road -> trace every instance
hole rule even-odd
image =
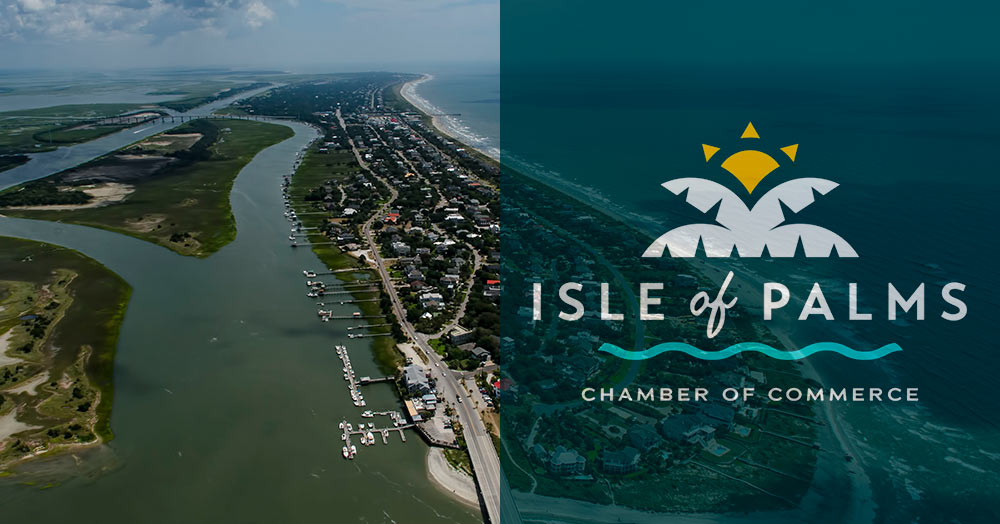
[[[407,319],[405,308],[400,299],[375,241],[371,226],[388,208],[399,194],[389,183],[374,173],[364,161],[352,139],[348,141],[361,168],[390,188],[391,196],[384,206],[364,223],[362,232],[374,260],[375,265],[392,305],[393,311],[400,323],[402,330],[423,351],[431,365],[432,376],[437,384],[438,393],[444,396],[447,403],[453,406],[462,428],[470,456],[476,481],[488,520],[495,524],[500,524],[501,497],[505,503],[504,522],[517,523],[521,522],[509,488],[501,473],[499,457],[493,441],[475,407],[471,398],[437,352],[429,345],[425,337],[419,333]],[[346,125],[338,108],[336,115],[346,134]]]

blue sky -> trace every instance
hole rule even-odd
[[[379,68],[439,62],[498,62],[500,53],[500,0],[0,0],[0,68],[96,68],[196,66],[264,67],[297,70]]]

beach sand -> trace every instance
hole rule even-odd
[[[426,115],[430,115],[433,127],[439,132],[499,162],[499,150],[495,148],[488,148],[475,145],[474,137],[467,135],[461,131],[461,123],[453,119],[447,121],[442,117],[437,115],[443,112],[418,94],[416,89],[419,84],[432,80],[434,76],[429,74],[425,74],[420,78],[403,84],[400,90],[401,96],[408,102]]]
[[[4,391],[5,393],[16,394],[26,393],[30,395],[37,395],[37,387],[45,383],[48,379],[49,375],[47,372],[43,372],[23,382],[16,387]]]
[[[471,476],[456,470],[449,465],[442,449],[438,448],[429,448],[427,457],[428,476],[435,485],[458,500],[471,506],[479,508],[479,501],[474,481]]]
[[[13,333],[12,329],[0,335],[0,367],[1,367],[13,364],[18,364],[23,362],[23,360],[18,358],[9,356],[6,354],[9,348],[10,342]]]
[[[0,417],[0,442],[15,434],[23,431],[36,428],[36,426],[27,425],[15,419],[17,412],[16,410]]]
[[[82,192],[90,196],[91,200],[85,204],[60,204],[48,205],[14,206],[9,207],[6,209],[19,210],[74,210],[94,208],[122,201],[130,194],[134,191],[134,187],[130,185],[120,183],[109,182],[105,183],[82,186]]]

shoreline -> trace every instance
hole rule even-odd
[[[450,466],[441,448],[429,447],[426,458],[427,476],[439,490],[464,504],[478,509],[480,505],[476,487],[472,477],[467,476],[464,472],[459,472]]]
[[[449,117],[451,121],[446,121],[445,117],[435,116],[442,111],[417,93],[417,86],[434,79],[434,75],[425,73],[422,77],[402,84],[399,91],[401,97],[418,111],[430,118],[432,125],[437,132],[458,142],[498,162],[500,161],[500,148],[476,145],[475,136],[463,131],[461,122]]]
[[[478,493],[473,479],[451,468],[440,448],[428,447],[425,459],[425,467],[427,478],[439,491],[464,505],[480,509]],[[375,269],[371,260],[367,260],[363,268],[359,266],[361,262],[357,255],[362,252],[347,252],[335,247],[317,251],[316,247],[311,247],[313,253],[330,269],[341,269],[354,268],[357,272],[374,273]],[[319,134],[301,149],[303,164],[312,146],[322,135],[323,130],[315,126],[309,126]],[[393,350],[405,355],[411,352],[419,357],[419,352],[405,349],[408,343],[399,343],[393,340],[392,346]],[[335,276],[342,284],[354,281],[353,273],[340,273]],[[373,342],[371,352],[377,366],[383,366]],[[347,258],[340,258],[336,255],[332,258],[324,258],[324,252],[331,248],[338,255],[342,255]],[[357,305],[364,313],[366,308],[379,308],[379,306],[368,303],[363,303]],[[364,292],[352,292],[350,296],[360,299]],[[292,179],[294,180],[301,164],[293,170]],[[397,389],[396,395],[398,400],[403,401]]]
[[[850,444],[843,416],[828,402],[821,407],[817,406],[817,416],[827,423],[817,434],[817,442],[832,450],[839,450],[854,457],[852,462],[846,462],[839,453],[835,458],[827,458],[821,453],[817,455],[816,470],[810,482],[810,487],[800,500],[797,508],[776,512],[758,512],[747,514],[750,522],[760,522],[754,519],[782,518],[789,514],[813,516],[834,510],[829,504],[828,495],[823,495],[830,487],[843,481],[847,482],[847,505],[837,507],[850,517],[844,522],[872,522],[877,514],[877,507],[874,502],[872,483],[862,467],[860,452]],[[558,181],[517,165],[517,173],[573,200],[579,202],[583,206],[647,235],[642,229],[630,224],[626,217],[615,209],[608,209],[569,188],[561,187]],[[706,278],[716,282],[721,269],[703,260],[694,260],[689,268]],[[803,378],[812,378],[823,385],[822,374],[805,358],[800,372]],[[789,347],[794,347],[786,331],[772,328],[770,332]],[[738,281],[756,286],[744,285],[742,289],[753,289],[759,286],[755,279],[740,276]],[[701,522],[695,518],[700,514],[683,514],[670,514],[675,517],[691,517],[691,522]],[[551,502],[558,499],[536,495],[531,495]],[[589,504],[578,500],[578,504]]]

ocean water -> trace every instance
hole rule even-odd
[[[795,326],[789,337],[799,345],[827,339],[866,351],[896,341],[904,350],[879,361],[855,363],[836,356],[810,357],[828,386],[920,387],[920,401],[917,405],[851,404],[834,406],[863,456],[858,457],[870,479],[879,522],[959,520],[963,522],[992,521],[1000,512],[995,497],[1000,491],[1000,396],[995,395],[1000,357],[992,324],[1000,286],[995,270],[998,183],[991,151],[1000,140],[1000,104],[993,95],[1000,86],[998,75],[975,68],[829,68],[780,72],[733,68],[717,71],[700,68],[601,68],[522,70],[504,67],[503,131],[503,161],[589,203],[654,236],[705,217],[659,185],[665,181],[686,176],[710,178],[736,191],[741,187],[718,164],[731,153],[750,148],[770,153],[782,165],[753,192],[757,196],[787,179],[814,176],[833,180],[841,185],[795,216],[793,221],[821,225],[846,238],[861,256],[856,259],[778,261],[742,260],[736,272],[749,281],[774,280],[790,286],[794,303],[777,316],[774,327]],[[887,320],[887,283],[908,294],[923,282],[927,299],[926,320]],[[837,320],[797,322],[794,301],[805,299],[813,282],[820,282]],[[941,300],[940,287],[952,280],[966,285],[967,318],[957,323],[943,320],[940,312],[954,310]],[[859,283],[859,310],[874,314],[870,322],[847,322],[847,285]],[[721,155],[706,164],[701,144],[721,147]],[[753,122],[760,139],[739,140],[748,122]],[[794,163],[779,151],[779,147],[799,144]]]
[[[430,66],[424,73],[431,75],[430,79],[417,85],[414,90],[422,109],[438,116],[439,123],[451,135],[495,158],[499,157],[500,139],[500,77],[499,64],[474,64],[463,66]]]
[[[443,113],[462,113],[443,124],[462,131],[476,147],[498,147],[501,121],[505,130],[502,161],[656,236],[701,216],[659,184],[683,176],[707,177],[736,189],[729,174],[704,160],[701,144],[715,145],[727,154],[750,147],[738,138],[749,121],[762,137],[751,145],[776,157],[782,166],[763,182],[759,194],[792,177],[819,176],[841,184],[794,219],[827,227],[847,239],[861,256],[857,259],[740,262],[738,278],[778,280],[790,286],[794,301],[805,298],[813,282],[820,282],[837,320],[796,322],[794,304],[776,318],[775,329],[796,328],[788,334],[795,342],[838,341],[864,351],[896,341],[904,351],[876,362],[857,362],[820,354],[810,358],[828,386],[920,387],[921,402],[915,405],[851,404],[833,406],[861,455],[857,457],[871,481],[878,522],[959,520],[985,523],[999,514],[994,496],[1000,492],[1000,397],[995,394],[1000,359],[992,325],[1000,283],[993,269],[999,253],[994,240],[1000,189],[990,151],[1000,139],[1000,105],[992,95],[1000,86],[1000,77],[972,69],[831,69],[766,75],[750,70],[710,72],[697,69],[595,69],[521,72],[505,66],[502,115],[497,70],[430,71],[434,78],[417,86],[416,93]],[[886,286],[891,282],[905,294],[924,282],[927,299],[926,320],[886,320]],[[969,315],[959,323],[943,321],[940,287],[951,280],[965,283]],[[847,283],[859,283],[859,311],[873,313],[872,322],[847,322]],[[795,163],[781,156],[778,148],[799,143]]]

